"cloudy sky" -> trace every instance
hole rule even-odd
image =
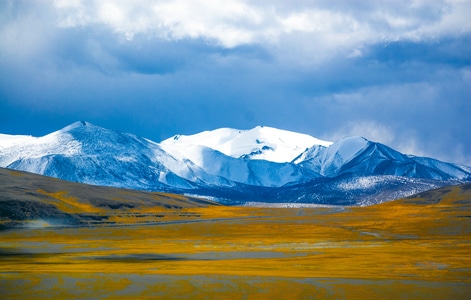
[[[442,160],[471,165],[471,21],[471,1],[462,0],[370,1],[333,0],[327,1],[303,0],[222,0],[134,0],[73,0],[41,1],[1,0],[0,5],[0,133],[43,135],[61,128],[75,121],[84,120],[103,127],[132,133],[158,141],[176,134],[190,134],[222,127],[249,129],[259,124],[305,133],[330,141],[349,135],[360,135],[386,144],[405,153],[435,157]]]

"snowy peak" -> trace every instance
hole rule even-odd
[[[86,126],[93,127],[98,127],[90,123],[83,121],[77,121],[65,127],[58,131],[59,132],[68,132],[78,128],[82,128]]]
[[[371,142],[364,138],[359,136],[354,136],[350,137],[346,137],[339,140],[327,147],[319,146],[314,146],[307,150],[294,160],[293,163],[294,163],[307,167],[320,173],[321,175],[329,177],[336,176],[342,168],[366,149]]]
[[[341,164],[344,164],[351,160],[354,156],[368,145],[369,141],[362,137],[356,136],[351,137],[347,137],[340,140],[331,145],[328,149],[326,155],[326,162],[331,162],[335,161]]]
[[[328,146],[333,143],[317,139],[308,135],[274,128],[265,126],[258,126],[249,130],[241,130],[229,128],[222,128],[210,131],[206,131],[192,135],[177,135],[164,141],[161,143],[164,147],[172,145],[184,150],[186,147],[198,145],[207,147],[232,157],[237,158],[256,160],[265,160],[273,162],[290,162],[297,157],[307,149],[316,145]]]
[[[103,128],[87,122],[83,121],[78,121],[48,135],[54,135],[59,136],[63,135],[65,136],[69,135],[74,137],[76,139],[85,142],[92,140],[108,139],[112,139],[118,136],[122,135],[126,135],[133,136],[130,134],[122,133],[115,131]]]
[[[66,180],[100,185],[143,189],[182,188],[191,188],[192,184],[183,177],[187,174],[196,173],[198,178],[204,178],[204,173],[188,164],[177,160],[163,151],[157,144],[131,134],[110,130],[85,122],[76,122],[68,126],[44,136],[5,148],[0,150],[0,166],[60,178]]]

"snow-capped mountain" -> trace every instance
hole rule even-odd
[[[195,145],[204,146],[216,150],[228,156],[238,158],[264,160],[281,163],[286,162],[290,162],[307,149],[316,145],[328,146],[332,144],[331,142],[323,141],[308,135],[264,126],[258,126],[250,130],[240,130],[228,128],[222,128],[210,131],[206,131],[196,134],[188,136],[182,135],[176,135],[160,143],[163,147],[171,152],[175,150],[179,151],[182,155],[193,156],[192,150],[186,147]]]
[[[159,189],[166,186],[191,188],[192,184],[174,173],[171,169],[177,169],[179,173],[191,173],[191,166],[170,157],[156,144],[130,134],[118,133],[84,122],[77,122],[60,130],[42,137],[29,139],[22,143],[17,143],[9,147],[0,149],[0,166],[6,167],[59,178],[72,181],[101,185],[136,188],[146,188],[155,187]],[[4,145],[3,140],[0,140],[0,144]]]
[[[251,130],[241,130],[224,128],[188,136],[177,135],[160,143],[126,133],[122,133],[102,128],[86,122],[76,122],[60,130],[42,137],[0,135],[0,167],[16,169],[83,183],[158,191],[169,191],[207,196],[228,204],[251,202],[278,202],[365,205],[393,199],[440,186],[471,181],[471,168],[442,162],[434,159],[404,155],[384,145],[358,137],[350,137],[339,140],[334,143],[323,141],[307,135],[268,127],[257,127]]]
[[[6,140],[11,145],[0,150],[0,166],[56,177],[67,180],[100,185],[146,189],[150,190],[174,188],[192,189],[198,186],[233,186],[237,184],[244,184],[260,186],[281,186],[294,181],[300,182],[315,178],[317,174],[305,170],[295,165],[263,161],[241,160],[229,157],[215,150],[200,146],[186,147],[186,153],[192,156],[184,156],[175,151],[170,154],[157,143],[129,134],[111,131],[86,122],[77,122],[43,137],[25,139],[23,143],[10,143],[11,137]],[[5,145],[4,140],[0,139],[0,145]]]
[[[376,175],[390,175],[407,177],[412,178],[420,178],[438,180],[448,180],[452,179],[463,180],[469,179],[471,169],[467,167],[446,163],[429,158],[417,157],[403,154],[391,148],[379,143],[369,141],[361,137],[348,137],[340,140],[328,147],[322,147],[316,146],[309,149],[298,158],[295,162],[299,165],[317,172],[325,177],[331,178],[347,174],[367,176]]]

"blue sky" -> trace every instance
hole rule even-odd
[[[265,125],[309,134],[332,142],[344,136],[359,135],[384,143],[404,153],[427,156],[471,166],[471,24],[468,20],[471,13],[471,1],[354,1],[344,0],[322,1],[280,1],[204,0],[146,1],[104,0],[10,1],[0,1],[0,133],[44,135],[78,120],[84,120],[103,127],[132,133],[158,141],[176,134],[190,134],[222,127],[249,129],[257,125]]]

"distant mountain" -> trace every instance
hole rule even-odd
[[[369,141],[361,137],[347,137],[333,143],[317,139],[308,135],[262,126],[249,130],[223,128],[188,136],[178,135],[159,143],[127,133],[122,133],[102,128],[86,122],[76,122],[60,130],[42,137],[0,135],[0,167],[21,170],[81,183],[155,191],[165,191],[208,196],[227,204],[242,204],[250,202],[315,203],[322,204],[365,205],[394,199],[441,186],[471,181],[471,168],[443,162],[434,159],[405,155],[382,144]]]
[[[377,175],[391,175],[412,178],[418,178],[438,180],[470,180],[470,176],[471,168],[442,162],[435,159],[405,155],[397,151],[382,144],[369,141],[361,137],[348,137],[340,140],[328,147],[322,147],[316,146],[309,149],[293,162],[299,165],[317,172],[325,177],[332,178],[346,174],[366,176]]]

